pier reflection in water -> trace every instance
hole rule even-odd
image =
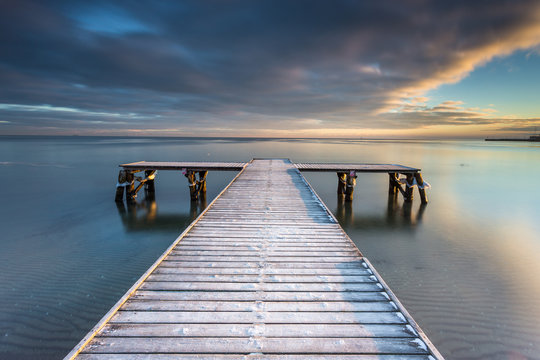
[[[126,231],[155,231],[156,229],[163,230],[176,230],[183,225],[187,225],[194,221],[198,216],[207,206],[207,201],[206,196],[200,196],[198,200],[191,200],[190,209],[189,213],[159,213],[156,201],[155,194],[150,192],[145,191],[145,195],[141,200],[135,199],[125,202],[116,202],[117,209]]]
[[[422,203],[413,211],[413,202],[398,201],[398,193],[388,194],[386,214],[381,216],[373,215],[354,215],[354,209],[353,202],[343,201],[338,198],[336,210],[334,212],[337,219],[344,229],[378,229],[401,228],[413,228],[421,222],[426,208],[429,205]]]
[[[187,225],[194,221],[207,206],[207,196],[200,196],[198,200],[192,200],[190,204],[189,213],[159,213],[158,207],[154,193],[145,191],[144,197],[125,202],[117,202],[116,204],[122,223],[127,231],[174,230],[178,229],[180,225]],[[421,204],[413,207],[413,202],[398,201],[398,193],[388,194],[387,205],[385,214],[379,215],[374,214],[368,215],[355,214],[353,202],[337,200],[337,207],[334,212],[337,219],[344,228],[353,230],[360,229],[371,230],[397,228],[415,228],[422,220],[427,204]]]

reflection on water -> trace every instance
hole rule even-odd
[[[370,230],[396,228],[413,228],[419,224],[422,220],[423,214],[428,204],[422,204],[413,212],[413,202],[398,202],[398,193],[390,194],[389,192],[387,203],[386,214],[380,216],[374,215],[356,215],[355,217],[353,202],[343,200],[338,198],[337,207],[334,213],[341,226],[347,229],[361,229]]]
[[[207,206],[206,194],[199,196],[199,200],[191,200],[189,214],[177,213],[160,213],[158,210],[158,205],[155,197],[155,193],[145,190],[145,195],[142,200],[136,199],[124,202],[115,202],[122,223],[127,231],[146,231],[151,230],[155,231],[166,230],[177,230],[180,224],[188,224],[195,220],[199,215]]]

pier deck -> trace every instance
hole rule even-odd
[[[231,183],[186,230],[65,359],[91,359],[345,359],[428,360],[443,359],[374,269],[355,246],[294,165],[286,160],[271,160],[254,160],[246,165]]]
[[[194,171],[216,170],[227,171],[225,170],[237,171],[242,169],[247,164],[240,162],[167,162],[141,161],[139,162],[125,164],[119,165],[125,169],[142,171],[145,170],[182,170],[184,169]],[[317,163],[295,163],[294,166],[302,171],[350,172],[351,171],[362,172],[405,173],[418,173],[420,169],[394,164],[339,164]]]
[[[242,162],[166,162],[144,161],[119,165],[125,169],[142,171],[143,170],[183,170],[183,169],[195,171],[215,170],[228,171],[226,170],[235,171],[242,170],[246,163]]]

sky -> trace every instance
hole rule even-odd
[[[0,134],[11,135],[222,136],[408,138],[442,138],[523,137],[540,130],[540,0],[438,0],[355,1],[351,0],[286,0],[100,1],[52,1],[0,0]]]

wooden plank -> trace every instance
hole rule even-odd
[[[311,247],[348,247],[352,245],[345,243],[341,240],[331,238],[313,239],[307,239],[303,238],[296,241],[292,238],[283,238],[269,239],[260,237],[256,238],[206,238],[206,240],[197,237],[187,236],[179,246],[187,245],[196,246],[251,246],[284,247],[296,247],[300,246]]]
[[[185,301],[179,302],[175,301],[153,300],[141,300],[133,299],[125,303],[123,310],[140,311],[247,311],[280,311],[311,312],[317,311],[326,312],[331,311],[352,312],[367,311],[371,312],[384,311],[397,311],[396,305],[392,301],[364,302],[339,301],[327,302],[314,301],[304,302],[297,302],[285,301],[281,302],[239,301]]]
[[[345,164],[306,163],[296,163],[295,167],[302,171],[321,171],[344,172],[356,171],[357,172],[371,172],[375,173],[379,172],[388,173],[404,173],[409,172],[414,173],[420,171],[421,169],[409,167],[401,165],[391,164],[355,164],[353,163]]]
[[[229,171],[237,171],[242,170],[246,163],[234,162],[168,162],[146,161],[140,161],[140,162],[121,164],[120,167],[133,170],[179,170],[186,169],[194,171],[214,170]]]
[[[397,354],[426,354],[425,344],[418,338],[346,338],[340,339],[324,338],[212,338],[212,342],[202,338],[148,338],[142,337],[138,338],[130,337],[123,338],[113,337],[97,337],[87,347],[87,351],[99,353],[120,353],[124,354],[137,353],[237,353],[241,354],[254,353],[280,354],[284,353],[313,354],[327,353],[332,354]]]
[[[188,274],[190,275],[163,273],[157,273],[155,272],[147,278],[147,281],[185,282],[219,282],[242,283],[250,283],[260,281],[267,283],[372,283],[378,280],[372,275],[366,275],[360,276],[354,275],[348,276],[334,275],[318,275],[314,276],[310,275],[263,275],[259,274],[255,275],[224,275],[214,274],[198,275]]]
[[[301,263],[320,262],[331,263],[348,262],[357,260],[358,256],[336,256],[332,257],[316,256],[306,256],[302,257],[288,256],[275,256],[264,257],[265,262],[297,262]],[[167,258],[167,260],[185,261],[220,262],[243,261],[250,262],[256,262],[263,259],[263,255],[243,256],[191,256],[170,254]]]
[[[202,243],[209,246],[213,245],[234,246],[260,246],[264,245],[270,247],[304,246],[330,246],[346,246],[349,244],[343,243],[343,239],[329,237],[311,238],[288,236],[289,237],[277,236],[274,238],[266,238],[261,236],[253,237],[217,237],[209,238],[203,243],[204,240],[198,237],[190,236],[185,238],[182,244],[198,245]]]
[[[229,244],[231,245],[223,244],[215,245],[187,243],[179,244],[175,249],[175,251],[256,251],[258,252],[265,249],[275,252],[294,251],[327,251],[331,252],[342,251],[351,251],[358,252],[352,245],[344,245],[340,246],[336,245],[316,245],[312,246],[299,244],[293,244],[289,246],[278,246],[266,244],[262,242],[255,244]]]
[[[364,275],[368,276],[372,274],[371,270],[363,268],[342,269],[328,268],[315,268],[311,269],[299,268],[264,268],[264,273],[266,276],[279,275],[287,275],[292,276],[296,275],[317,276],[360,276]],[[196,268],[178,267],[169,267],[161,266],[152,273],[155,274],[204,275],[259,275],[263,269],[259,268],[214,268],[200,267]]]
[[[333,257],[350,256],[355,257],[358,251],[354,249],[343,251],[316,251],[294,250],[276,251],[267,247],[265,254],[267,256],[273,256],[278,257],[285,256],[292,257],[290,256],[299,257]],[[186,256],[257,256],[261,253],[260,248],[256,248],[249,251],[235,250],[190,250],[178,248],[171,252],[171,255]]]
[[[385,292],[378,291],[372,292],[319,292],[313,291],[307,292],[303,291],[271,292],[260,293],[255,291],[237,291],[215,292],[193,291],[166,291],[138,290],[131,299],[176,301],[243,301],[344,301],[348,302],[357,301],[361,302],[380,301],[386,301],[390,299]]]
[[[309,292],[314,291],[343,292],[378,291],[383,288],[378,282],[370,283],[342,283],[271,283],[253,283],[201,282],[182,282],[160,281],[147,281],[139,287],[143,290],[154,290],[167,291],[171,290],[202,291],[262,291],[270,292],[275,291],[292,291]]]
[[[226,268],[277,268],[288,269],[286,268],[303,269],[326,268],[342,269],[361,268],[361,262],[350,261],[337,263],[310,262],[314,260],[309,259],[305,262],[266,262],[262,264],[258,261],[254,261],[250,262],[244,261],[239,262],[235,261],[206,261],[184,260],[168,258],[161,263],[160,267],[176,267],[180,266],[185,267]]]
[[[222,312],[216,311],[205,312],[201,311],[133,311],[123,310],[117,312],[110,320],[109,324],[124,323],[216,323],[226,324],[244,323],[287,324],[334,324],[338,323],[361,324],[406,324],[407,322],[403,315],[399,312],[242,312],[226,311]]]
[[[334,355],[321,355],[317,354],[303,355],[287,355],[281,354],[277,355],[256,353],[254,354],[236,354],[232,355],[222,354],[200,354],[196,355],[184,354],[130,354],[129,359],[134,360],[277,360],[275,359],[285,360],[353,360],[433,360],[433,357],[429,355],[388,355],[384,354],[370,355],[362,354],[348,355],[344,354]],[[87,360],[125,360],[126,354],[112,354],[108,353],[104,354],[87,353],[79,355],[78,359]]]
[[[297,338],[316,337],[336,338],[381,337],[395,337],[408,338],[419,336],[410,326],[399,324],[311,324],[215,324],[186,323],[182,324],[110,324],[105,327],[101,335],[108,337],[213,337],[248,337],[252,336],[271,337],[293,337]]]

